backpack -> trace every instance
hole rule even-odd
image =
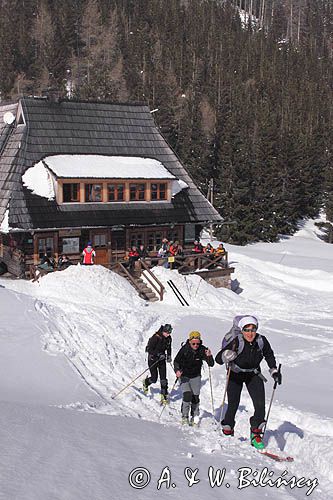
[[[222,345],[221,349],[224,350],[229,343],[235,340],[234,347],[236,347],[235,351],[237,352],[237,356],[243,351],[244,347],[244,338],[238,325],[240,319],[248,315],[239,315],[234,317],[233,322],[232,328],[225,335],[222,341]],[[259,348],[261,352],[263,352],[264,342],[262,337],[259,333],[256,340]],[[238,342],[235,341],[238,339]]]

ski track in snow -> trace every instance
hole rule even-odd
[[[36,306],[44,316],[49,327],[44,334],[45,348],[51,352],[63,352],[89,386],[98,393],[105,403],[97,406],[79,402],[70,406],[79,410],[92,411],[115,415],[125,415],[152,421],[158,421],[162,409],[159,403],[159,392],[158,385],[152,386],[149,398],[140,393],[143,376],[114,400],[113,395],[121,389],[137,374],[145,369],[146,365],[142,360],[142,354],[146,340],[159,327],[161,320],[159,315],[151,312],[154,308],[145,309],[143,316],[138,318],[137,311],[125,309],[116,315],[110,315],[110,311],[87,309],[64,314],[64,310],[36,301]],[[206,453],[221,453],[229,457],[242,457],[247,460],[255,460],[256,467],[272,466],[281,472],[287,468],[291,475],[313,477],[314,469],[321,478],[321,485],[333,483],[333,473],[330,465],[333,459],[333,420],[327,419],[298,411],[294,408],[287,408],[276,402],[266,435],[268,450],[292,455],[296,460],[291,464],[271,464],[269,459],[260,457],[249,446],[249,441],[239,441],[249,434],[249,417],[252,413],[252,404],[244,389],[241,409],[238,419],[236,435],[240,437],[228,441],[220,434],[219,425],[214,423],[210,398],[209,380],[203,376],[203,385],[201,393],[201,412],[203,416],[199,431],[184,430],[184,435],[190,445],[200,449]],[[333,340],[323,337],[320,341],[324,343],[324,347],[316,350],[315,355],[310,351],[293,352],[284,357],[284,363],[291,367],[333,354]],[[160,422],[164,425],[179,425],[181,396],[178,389],[173,395],[170,406],[164,410]],[[311,341],[318,342],[318,337],[286,330],[269,328],[270,331]],[[214,373],[213,394],[220,394],[225,381],[223,376],[217,377]],[[112,333],[115,329],[124,332],[124,337],[112,339]],[[169,367],[168,376],[171,386],[175,378]],[[130,332],[138,328],[134,325],[140,325],[141,331],[132,336]],[[98,323],[94,326],[89,318],[98,316]],[[322,334],[329,334],[329,328],[321,327]],[[217,406],[214,408],[215,418],[219,418]],[[179,307],[176,313],[178,317],[183,313]],[[300,324],[294,321],[293,326],[297,328]],[[186,316],[194,313],[186,310]],[[89,327],[89,336],[86,331],[87,323]]]
[[[195,276],[183,277],[174,272],[160,268],[157,275],[164,283],[171,277],[190,304],[190,308],[182,308],[168,288],[163,304],[146,305],[135,296],[135,307],[130,307],[130,300],[111,302],[105,293],[99,305],[80,302],[75,291],[70,290],[62,296],[63,285],[57,275],[59,290],[51,297],[39,287],[29,287],[29,293],[36,296],[35,307],[44,318],[42,336],[45,350],[51,354],[63,353],[84,380],[102,399],[104,403],[76,402],[65,407],[114,415],[129,416],[157,422],[169,426],[179,425],[181,396],[178,388],[172,393],[170,404],[161,414],[158,385],[151,386],[149,396],[141,394],[142,376],[119,396],[114,397],[133,377],[148,368],[143,353],[148,338],[165,322],[181,325],[195,315],[220,320],[223,325],[229,325],[233,316],[241,311],[252,311],[260,317],[261,331],[264,335],[292,338],[304,342],[301,348],[291,349],[283,355],[283,363],[292,368],[333,355],[333,342],[330,325],[324,322],[331,318],[332,309],[328,301],[322,304],[322,289],[329,294],[333,291],[332,273],[299,269],[242,256],[237,266],[238,279],[242,288],[248,283],[255,283],[255,295],[248,287],[239,295],[227,290],[215,289]],[[223,453],[224,457],[252,460],[256,468],[267,466],[281,472],[287,468],[290,475],[309,478],[320,477],[320,498],[329,498],[333,485],[333,419],[302,411],[275,401],[265,438],[270,451],[292,455],[296,459],[292,464],[270,462],[266,457],[259,456],[249,445],[249,418],[252,413],[252,403],[246,391],[243,391],[234,438],[221,437],[219,425],[219,402],[225,383],[225,371],[213,369],[212,383],[215,400],[213,416],[210,387],[207,370],[203,372],[203,384],[201,392],[201,425],[197,430],[184,429],[184,437],[188,443],[206,453]],[[118,289],[125,287],[127,293],[133,293],[119,276],[111,276]],[[174,381],[174,372],[168,367],[169,389]],[[284,327],[269,326],[277,316]],[[300,498],[299,493],[288,490],[288,498]],[[225,331],[217,332],[219,343]],[[70,269],[71,274],[87,271]],[[173,356],[179,349],[174,344]],[[104,283],[109,278],[103,275]],[[64,270],[60,275],[66,277]]]

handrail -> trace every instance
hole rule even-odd
[[[183,268],[188,267],[191,263],[195,262],[195,269],[208,269],[214,265],[216,265],[219,267],[228,268],[227,251],[225,254],[216,256],[212,259],[208,257],[204,254],[190,254],[182,256],[175,256],[174,262],[181,265],[177,268],[179,273]],[[164,259],[167,260],[167,258]]]
[[[163,296],[165,288],[163,285],[151,270],[144,260],[145,259],[140,259],[140,263],[149,274],[152,278],[159,285],[159,289],[156,285],[149,277],[145,275],[145,277],[150,284],[156,291],[159,295],[160,299],[160,301],[163,301]]]
[[[123,271],[124,271],[127,276],[133,285],[140,294],[141,290],[139,286],[134,278],[131,274],[125,267],[122,263],[119,261],[112,266],[111,265],[111,269],[114,269],[118,267]]]

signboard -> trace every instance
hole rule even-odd
[[[69,237],[74,237],[81,236],[81,230],[79,229],[68,229],[64,230],[60,230],[59,232],[59,236],[60,238]]]
[[[71,254],[78,253],[80,252],[79,245],[79,238],[77,237],[72,237],[70,238],[63,238],[63,248],[62,253],[65,254]]]

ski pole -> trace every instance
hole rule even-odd
[[[263,441],[264,437],[266,430],[269,417],[273,400],[276,388],[278,384],[278,380],[275,380],[274,384],[271,398],[268,410],[266,420],[265,418],[265,423],[264,430],[262,435],[262,439]],[[281,373],[281,364],[279,364],[278,371],[277,373],[280,375]]]
[[[178,381],[178,379],[177,377],[169,393],[169,397],[170,396],[174,389]],[[165,404],[162,409],[158,418],[160,420],[161,417],[166,406]]]
[[[126,389],[140,377],[149,370],[155,365],[159,362],[159,358],[158,360],[151,365],[151,366],[146,369],[135,378],[131,381],[117,393],[113,396],[112,395],[111,399],[114,399]]]
[[[225,388],[222,402],[220,416],[219,420],[219,424],[221,425],[225,400],[230,377],[231,367],[229,367],[227,372],[227,376]]]
[[[214,401],[213,397],[212,380],[210,366],[208,366],[209,375],[210,387],[211,396],[212,410],[212,415],[214,419]]]

